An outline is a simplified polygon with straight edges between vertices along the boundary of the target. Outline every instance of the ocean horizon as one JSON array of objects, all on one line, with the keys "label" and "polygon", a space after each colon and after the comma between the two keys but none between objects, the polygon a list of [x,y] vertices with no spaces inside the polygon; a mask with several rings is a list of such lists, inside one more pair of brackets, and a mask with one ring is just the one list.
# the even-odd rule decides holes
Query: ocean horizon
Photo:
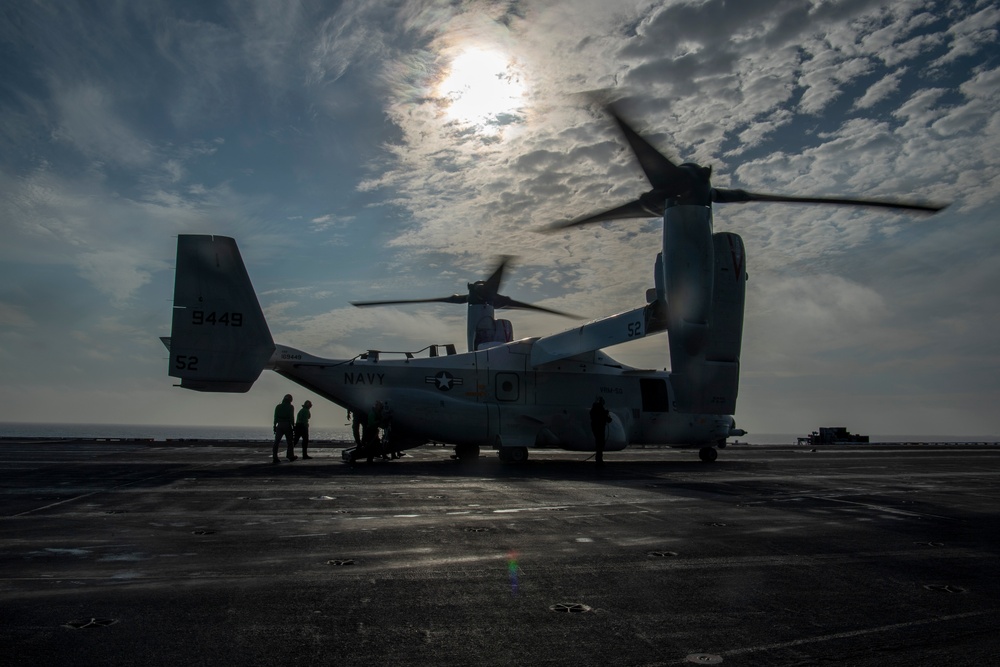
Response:
[{"label": "ocean horizon", "polygon": [[[0,422],[0,438],[22,438],[149,439],[160,441],[188,439],[209,440],[238,440],[267,441],[273,437],[272,431],[266,425],[250,427],[244,426],[210,426],[87,423],[56,423]],[[997,436],[885,434],[870,434],[870,442],[1000,442]],[[753,444],[795,444],[798,438],[808,434],[776,433],[749,433],[745,436],[730,439],[730,443]],[[310,439],[316,441],[353,441],[351,427],[346,424],[338,427],[311,427]]]},{"label": "ocean horizon", "polygon": [[[103,439],[107,438],[130,439],[152,439],[158,441],[187,439],[210,440],[241,440],[264,441],[273,438],[272,430],[265,425],[251,427],[241,426],[208,426],[86,423],[52,423],[0,422],[0,437],[13,438],[66,438]],[[354,440],[350,426],[346,425],[340,427],[311,427],[310,439],[314,441],[339,441]]]}]

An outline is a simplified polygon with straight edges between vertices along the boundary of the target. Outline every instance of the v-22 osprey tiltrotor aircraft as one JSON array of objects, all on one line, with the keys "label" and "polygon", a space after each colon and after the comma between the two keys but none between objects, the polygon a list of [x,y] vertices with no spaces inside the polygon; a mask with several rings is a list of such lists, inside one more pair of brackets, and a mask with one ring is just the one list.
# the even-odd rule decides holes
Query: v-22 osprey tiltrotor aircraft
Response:
[{"label": "v-22 osprey tiltrotor aircraft", "polygon": [[[183,388],[211,392],[245,392],[267,368],[352,411],[365,411],[377,401],[392,405],[391,450],[398,451],[431,442],[454,444],[458,459],[478,458],[481,448],[496,449],[502,461],[523,462],[531,449],[555,448],[595,452],[588,411],[596,396],[603,397],[610,412],[605,451],[622,450],[630,444],[646,443],[698,448],[703,461],[714,461],[728,438],[745,434],[735,424],[747,270],[745,247],[739,234],[713,231],[712,204],[756,201],[861,205],[930,212],[943,207],[876,200],[782,196],[711,187],[711,169],[688,163],[675,165],[632,129],[612,106],[609,110],[627,140],[653,188],[636,200],[605,212],[549,227],[552,231],[608,219],[663,217],[662,251],[655,262],[654,287],[648,291],[645,305],[552,335],[505,342],[502,336],[463,354],[431,345],[427,357],[410,354],[396,360],[372,350],[351,359],[325,359],[273,341],[234,238],[209,235],[181,235],[178,239],[169,372]],[[629,367],[602,353],[602,348],[666,331],[672,369],[668,372]]]}]

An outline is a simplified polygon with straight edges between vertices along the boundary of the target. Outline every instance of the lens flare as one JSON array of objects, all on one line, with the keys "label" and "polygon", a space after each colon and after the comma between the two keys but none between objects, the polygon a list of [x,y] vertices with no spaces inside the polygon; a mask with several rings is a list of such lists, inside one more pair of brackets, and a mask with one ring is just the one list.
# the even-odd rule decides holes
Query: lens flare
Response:
[{"label": "lens flare", "polygon": [[518,581],[519,567],[517,558],[519,553],[512,551],[507,554],[507,569],[511,587],[511,594],[515,596],[518,594]]}]

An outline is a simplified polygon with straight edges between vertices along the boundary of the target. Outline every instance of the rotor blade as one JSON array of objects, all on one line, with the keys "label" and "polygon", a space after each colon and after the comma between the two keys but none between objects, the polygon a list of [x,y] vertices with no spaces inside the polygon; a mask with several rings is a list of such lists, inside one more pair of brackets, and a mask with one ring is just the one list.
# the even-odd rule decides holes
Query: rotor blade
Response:
[{"label": "rotor blade", "polygon": [[659,217],[663,215],[663,211],[650,210],[641,200],[637,199],[627,204],[597,214],[574,220],[554,223],[541,231],[552,232],[571,227],[611,220],[634,218],[646,218]]},{"label": "rotor blade", "polygon": [[749,192],[741,189],[723,189],[715,188],[712,193],[714,202],[721,203],[738,203],[759,201],[766,202],[851,205],[899,209],[930,213],[937,212],[947,207],[947,205],[924,204],[893,201],[830,197],[808,197],[788,196]]},{"label": "rotor blade", "polygon": [[627,124],[618,113],[613,105],[608,105],[607,110],[617,123],[637,158],[647,178],[655,189],[671,192],[682,192],[687,189],[691,179],[690,175],[657,150]]},{"label": "rotor blade", "polygon": [[494,308],[507,308],[514,309],[533,310],[557,315],[575,319],[586,319],[577,315],[557,310],[518,301],[502,295],[497,295],[497,299],[494,304]]},{"label": "rotor blade", "polygon": [[498,293],[503,277],[503,273],[506,267],[513,258],[512,256],[503,255],[501,259],[500,263],[494,271],[484,282],[484,284],[489,291],[491,297],[495,297]]},{"label": "rotor blade", "polygon": [[367,301],[363,302],[350,302],[353,306],[360,307],[406,304],[415,303],[445,303],[458,304],[467,303],[469,298],[467,294],[455,294],[447,297],[432,298],[424,299]]}]

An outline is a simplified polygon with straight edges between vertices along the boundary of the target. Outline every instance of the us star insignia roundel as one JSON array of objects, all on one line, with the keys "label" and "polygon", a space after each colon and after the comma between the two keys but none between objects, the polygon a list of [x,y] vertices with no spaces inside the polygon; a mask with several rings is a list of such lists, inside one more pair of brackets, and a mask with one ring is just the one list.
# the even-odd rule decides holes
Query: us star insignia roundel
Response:
[{"label": "us star insignia roundel", "polygon": [[433,376],[425,376],[425,382],[435,384],[437,388],[442,391],[449,391],[453,386],[463,384],[463,380],[460,378],[456,378],[446,371],[442,371]]}]

